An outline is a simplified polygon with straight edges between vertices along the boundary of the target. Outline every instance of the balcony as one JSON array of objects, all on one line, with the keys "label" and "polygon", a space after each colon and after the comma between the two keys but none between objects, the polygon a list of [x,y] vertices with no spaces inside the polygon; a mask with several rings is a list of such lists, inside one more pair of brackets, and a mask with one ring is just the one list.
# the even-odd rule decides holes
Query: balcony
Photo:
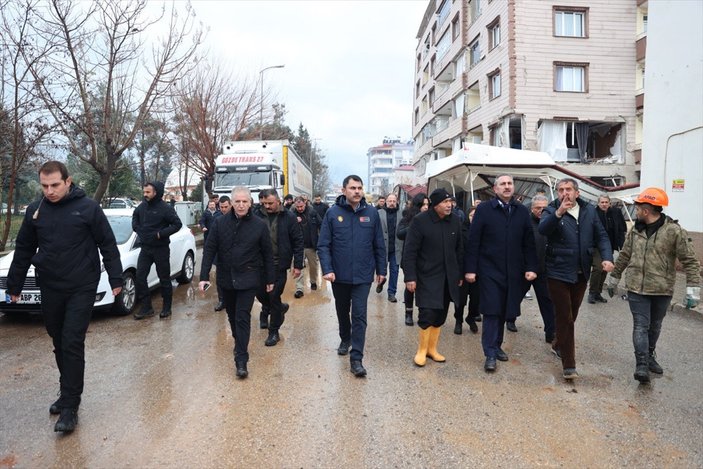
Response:
[{"label": "balcony", "polygon": [[638,110],[643,109],[644,103],[644,93],[640,93],[635,96],[635,102],[637,111]]},{"label": "balcony", "polygon": [[646,51],[647,37],[645,36],[636,41],[636,60],[638,61],[643,60],[645,59]]},{"label": "balcony", "polygon": [[[464,74],[459,78],[453,81],[445,90],[445,91],[436,98],[433,107],[433,111],[435,114],[439,114],[441,109],[446,105],[452,101],[463,89]],[[451,111],[451,105],[450,107],[450,113]]]},{"label": "balcony", "polygon": [[447,142],[449,142],[448,148],[451,148],[451,141],[452,139],[461,135],[463,131],[463,118],[457,118],[449,122],[448,126],[436,134],[431,140],[434,148],[447,148]]}]

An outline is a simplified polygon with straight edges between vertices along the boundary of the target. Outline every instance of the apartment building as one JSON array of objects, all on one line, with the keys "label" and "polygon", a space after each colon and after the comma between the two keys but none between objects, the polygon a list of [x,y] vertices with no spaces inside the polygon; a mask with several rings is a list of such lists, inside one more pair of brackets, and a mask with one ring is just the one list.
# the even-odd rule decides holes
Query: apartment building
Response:
[{"label": "apartment building", "polygon": [[637,57],[637,31],[646,28],[646,6],[636,0],[430,0],[418,32],[414,94],[413,134],[415,142],[414,164],[418,174],[422,174],[427,163],[450,155],[460,149],[465,142],[548,152],[558,164],[607,187],[637,181],[642,122],[636,107],[639,83]]},{"label": "apartment building", "polygon": [[400,168],[412,164],[413,150],[414,146],[412,141],[402,141],[399,137],[394,139],[385,137],[381,145],[370,148],[367,153],[368,161],[368,172],[369,178],[368,193],[375,195],[388,194],[393,187],[399,183],[398,178],[407,172]]}]

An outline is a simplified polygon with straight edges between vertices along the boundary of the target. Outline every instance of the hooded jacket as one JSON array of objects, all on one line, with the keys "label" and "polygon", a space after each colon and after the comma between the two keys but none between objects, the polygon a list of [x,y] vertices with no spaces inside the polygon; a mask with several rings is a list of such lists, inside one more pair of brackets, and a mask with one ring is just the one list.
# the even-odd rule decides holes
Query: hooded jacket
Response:
[{"label": "hooded jacket", "polygon": [[156,194],[154,198],[148,201],[145,199],[134,211],[132,219],[132,227],[139,237],[139,241],[142,246],[157,247],[168,246],[170,242],[169,237],[181,229],[182,223],[175,210],[170,204],[162,200],[164,192],[164,184],[161,182],[149,182],[146,184],[154,187]]},{"label": "hooded jacket", "polygon": [[317,250],[323,275],[335,273],[335,282],[358,285],[359,284],[372,283],[374,278],[374,271],[379,275],[385,276],[387,271],[386,255],[382,229],[378,213],[375,208],[369,206],[363,198],[356,210],[348,203],[345,195],[341,195],[336,200],[335,205],[328,210],[323,221],[317,246]]},{"label": "hooded jacket", "polygon": [[679,260],[683,266],[688,286],[700,286],[700,265],[688,240],[688,235],[678,222],[663,214],[664,221],[662,226],[648,238],[645,226],[637,224],[628,234],[614,268],[610,275],[619,280],[624,271],[626,289],[641,295],[652,295],[673,296],[675,279],[675,260]]},{"label": "hooded jacket", "polygon": [[71,185],[68,194],[55,204],[44,198],[29,205],[17,238],[15,253],[8,275],[7,284],[7,293],[14,295],[20,294],[24,285],[28,268],[32,263],[36,268],[36,273],[39,284],[56,290],[69,291],[77,291],[88,288],[97,288],[101,272],[101,263],[97,248],[103,256],[102,261],[107,272],[110,285],[114,288],[122,286],[122,268],[114,234],[102,209],[93,199],[88,198],[81,188]]}]

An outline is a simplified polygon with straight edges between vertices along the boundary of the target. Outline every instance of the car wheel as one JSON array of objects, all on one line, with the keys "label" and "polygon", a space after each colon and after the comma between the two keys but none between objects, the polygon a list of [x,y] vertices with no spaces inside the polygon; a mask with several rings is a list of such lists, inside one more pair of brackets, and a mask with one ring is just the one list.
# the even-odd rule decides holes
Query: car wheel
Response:
[{"label": "car wheel", "polygon": [[183,261],[182,268],[180,275],[176,279],[178,283],[182,284],[186,284],[191,283],[194,274],[195,264],[193,252],[189,251],[186,255]]},{"label": "car wheel", "polygon": [[133,311],[136,301],[136,287],[135,276],[133,272],[129,271],[123,274],[123,284],[122,291],[117,296],[113,305],[113,312],[118,315],[128,315]]}]

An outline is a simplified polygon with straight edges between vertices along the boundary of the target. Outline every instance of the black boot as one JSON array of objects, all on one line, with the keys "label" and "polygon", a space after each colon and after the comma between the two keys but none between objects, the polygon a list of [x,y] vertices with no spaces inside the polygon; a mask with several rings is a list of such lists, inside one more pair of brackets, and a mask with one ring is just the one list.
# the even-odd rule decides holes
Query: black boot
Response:
[{"label": "black boot", "polygon": [[262,309],[260,313],[260,329],[268,329],[268,322],[269,324],[268,317],[268,311],[266,310],[262,307]]},{"label": "black boot", "polygon": [[280,341],[280,337],[278,331],[279,330],[270,330],[267,338],[265,341],[265,346],[274,346]]},{"label": "black boot", "polygon": [[236,376],[241,379],[243,379],[247,377],[248,376],[247,363],[242,361],[238,362],[235,362],[236,372]]},{"label": "black boot", "polygon": [[462,335],[462,320],[457,318],[454,329],[454,334],[458,335]]},{"label": "black boot", "polygon": [[478,332],[478,326],[474,317],[470,316],[466,318],[466,321],[469,326],[470,330],[474,334]]},{"label": "black boot", "polygon": [[170,283],[168,287],[161,286],[161,290],[163,301],[162,309],[159,315],[160,318],[166,318],[171,316],[172,299],[173,289]]},{"label": "black boot", "polygon": [[151,304],[150,298],[146,297],[142,302],[142,305],[140,310],[133,315],[136,320],[140,320],[154,315],[154,311]]},{"label": "black boot", "polygon": [[408,326],[412,326],[414,325],[413,318],[413,312],[412,308],[408,309],[409,308],[406,308],[405,313],[405,325]]},{"label": "black boot", "polygon": [[57,432],[66,432],[66,433],[74,431],[77,425],[78,421],[77,413],[78,409],[74,407],[68,408],[69,407],[61,409],[59,418],[55,425],[54,431]]},{"label": "black boot", "polygon": [[649,352],[648,361],[648,368],[650,372],[658,374],[663,374],[663,369],[656,360],[656,354],[654,348],[650,348]]},{"label": "black boot", "polygon": [[650,382],[648,360],[648,356],[644,354],[636,354],[636,369],[634,375],[634,379],[638,381],[642,384],[648,383]]}]

